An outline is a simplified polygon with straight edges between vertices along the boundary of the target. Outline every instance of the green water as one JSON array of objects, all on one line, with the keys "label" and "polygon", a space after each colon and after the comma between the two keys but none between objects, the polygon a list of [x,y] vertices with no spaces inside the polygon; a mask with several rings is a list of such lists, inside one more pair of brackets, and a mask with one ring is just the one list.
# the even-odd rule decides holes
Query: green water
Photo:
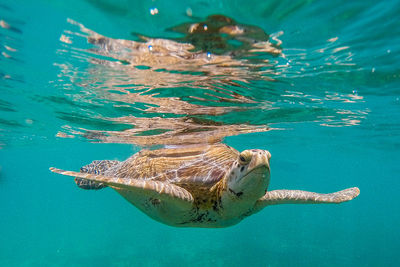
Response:
[{"label": "green water", "polygon": [[[0,90],[0,266],[399,266],[400,214],[399,206],[400,90],[399,74],[400,26],[397,18],[400,8],[398,1],[375,2],[371,1],[197,1],[51,1],[19,1],[2,1],[0,8]],[[338,205],[284,205],[268,207],[233,227],[220,229],[175,228],[161,224],[149,218],[109,188],[98,191],[85,191],[78,188],[72,179],[51,173],[48,168],[53,166],[74,171],[96,159],[125,159],[140,150],[140,146],[129,144],[129,137],[118,135],[128,129],[138,129],[137,135],[148,136],[176,129],[167,125],[150,127],[144,132],[144,122],[121,120],[129,116],[137,118],[194,119],[203,127],[211,125],[268,127],[272,130],[224,137],[223,142],[240,150],[252,148],[267,149],[272,153],[270,189],[300,189],[318,192],[331,192],[354,186],[360,187],[361,195],[352,201]],[[270,35],[269,42],[282,41],[280,54],[259,53],[250,64],[258,64],[260,58],[269,62],[243,73],[228,72],[218,76],[199,68],[180,79],[156,81],[141,80],[140,71],[157,69],[145,64],[132,73],[127,64],[115,66],[107,63],[118,61],[115,54],[105,55],[98,52],[78,26],[66,20],[71,19],[100,34],[112,38],[136,40],[136,33],[152,37],[174,39],[181,35],[167,29],[185,22],[203,21],[210,14],[224,14],[243,24],[258,27]],[[152,100],[162,97],[182,101],[166,105]],[[192,110],[178,111],[186,103],[197,105],[196,112]],[[139,93],[132,99],[128,99],[127,88]],[[71,38],[72,43],[59,41],[61,34]],[[198,108],[223,108],[220,113]],[[152,93],[159,94],[153,98],[137,98]],[[151,16],[150,10],[156,7],[159,13]],[[206,83],[195,83],[199,77],[206,79]],[[187,17],[189,7],[193,17]]]}]

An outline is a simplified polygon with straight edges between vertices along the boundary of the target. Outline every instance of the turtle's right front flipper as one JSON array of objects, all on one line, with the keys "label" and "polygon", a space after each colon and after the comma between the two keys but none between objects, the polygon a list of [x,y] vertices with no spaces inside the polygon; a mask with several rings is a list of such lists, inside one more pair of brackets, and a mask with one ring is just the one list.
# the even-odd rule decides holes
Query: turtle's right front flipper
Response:
[{"label": "turtle's right front flipper", "polygon": [[265,207],[270,205],[285,204],[325,204],[332,203],[336,204],[352,200],[359,195],[360,191],[358,187],[350,188],[336,192],[325,194],[311,192],[307,191],[297,190],[275,190],[267,192],[264,196],[257,201],[254,208],[255,212],[259,211]]},{"label": "turtle's right front flipper", "polygon": [[[109,169],[119,164],[120,162],[121,161],[113,160],[96,160],[91,163],[80,168],[80,172],[83,173],[98,174],[102,175]],[[95,190],[101,189],[105,187],[108,187],[103,183],[101,183],[94,181],[82,178],[77,177],[76,176],[75,181],[78,186],[79,187],[83,189],[90,190],[94,189]]]}]

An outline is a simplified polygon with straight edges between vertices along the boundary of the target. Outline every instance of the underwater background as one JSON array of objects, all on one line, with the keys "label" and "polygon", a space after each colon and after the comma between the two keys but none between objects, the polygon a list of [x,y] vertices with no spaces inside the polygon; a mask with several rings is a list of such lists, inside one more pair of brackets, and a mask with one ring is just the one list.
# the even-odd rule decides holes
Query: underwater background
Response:
[{"label": "underwater background", "polygon": [[[127,0],[45,1],[1,0],[0,9],[0,266],[400,266],[399,250],[400,246],[400,156],[400,1],[131,1]],[[356,186],[362,191],[357,199],[338,205],[287,205],[271,206],[231,227],[220,229],[174,228],[150,219],[112,190],[88,191],[79,189],[70,178],[51,173],[50,166],[76,171],[93,160],[106,159],[124,160],[144,146],[169,144],[182,136],[189,136],[189,140],[215,137],[240,151],[251,148],[267,149],[272,153],[270,189],[297,189],[328,193]],[[171,62],[167,57],[131,59],[124,40],[143,44],[149,38],[170,39],[175,46],[190,41],[197,45],[186,54],[199,58]],[[239,39],[228,34],[216,35],[211,40],[205,35],[187,35],[188,25],[206,21],[209,15],[226,15],[247,32]],[[144,55],[152,54],[153,45],[145,45],[149,51],[138,51]],[[202,138],[190,135],[200,133]]]}]

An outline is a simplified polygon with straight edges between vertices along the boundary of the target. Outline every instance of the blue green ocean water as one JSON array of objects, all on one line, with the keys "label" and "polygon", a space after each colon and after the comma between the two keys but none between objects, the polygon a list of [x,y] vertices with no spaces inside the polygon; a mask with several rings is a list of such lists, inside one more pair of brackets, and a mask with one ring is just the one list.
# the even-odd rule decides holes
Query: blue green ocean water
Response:
[{"label": "blue green ocean water", "polygon": [[[0,266],[400,266],[400,196],[400,38],[399,1],[166,1],[94,0],[55,1],[1,0],[0,8]],[[79,189],[71,179],[49,172],[51,166],[78,171],[80,167],[96,159],[125,159],[139,150],[146,136],[162,142],[165,132],[175,137],[198,130],[213,136],[227,128],[237,131],[222,133],[223,142],[240,150],[251,148],[268,149],[271,153],[271,189],[300,189],[318,192],[331,192],[354,186],[360,187],[361,195],[352,201],[338,205],[282,205],[269,207],[234,226],[220,229],[176,228],[161,224],[146,216],[111,189],[88,191]],[[230,58],[234,67],[215,64],[191,65],[163,62],[140,61],[134,65],[115,39],[138,41],[139,36],[176,40],[184,34],[169,30],[178,25],[203,21],[212,14],[221,14],[268,34],[262,41],[253,36],[240,40],[245,43],[250,39],[259,45],[269,42],[279,52],[246,50]],[[110,39],[109,43],[90,44],[86,28]],[[228,49],[217,52],[207,40],[205,54],[212,58],[228,54]]]}]

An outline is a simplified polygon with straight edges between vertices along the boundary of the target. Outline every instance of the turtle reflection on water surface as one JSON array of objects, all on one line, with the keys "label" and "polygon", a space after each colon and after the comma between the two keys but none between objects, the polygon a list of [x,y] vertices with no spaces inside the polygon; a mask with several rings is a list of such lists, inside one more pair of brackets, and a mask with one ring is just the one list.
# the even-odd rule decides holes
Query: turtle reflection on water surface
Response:
[{"label": "turtle reflection on water surface", "polygon": [[81,172],[65,171],[54,168],[49,168],[54,172],[65,175],[77,177],[75,180],[79,187],[86,189],[100,189],[108,186],[115,190],[135,206],[152,218],[165,224],[178,227],[200,227],[213,228],[226,227],[237,224],[244,218],[257,212],[270,205],[290,203],[294,204],[311,203],[339,203],[351,200],[359,195],[359,189],[355,187],[328,194],[322,194],[297,190],[279,190],[267,191],[270,179],[270,155],[269,151],[259,149],[245,150],[240,153],[233,148],[223,144],[213,145],[195,145],[153,150],[143,150],[135,154],[123,162],[106,160],[95,161],[81,168]]}]

